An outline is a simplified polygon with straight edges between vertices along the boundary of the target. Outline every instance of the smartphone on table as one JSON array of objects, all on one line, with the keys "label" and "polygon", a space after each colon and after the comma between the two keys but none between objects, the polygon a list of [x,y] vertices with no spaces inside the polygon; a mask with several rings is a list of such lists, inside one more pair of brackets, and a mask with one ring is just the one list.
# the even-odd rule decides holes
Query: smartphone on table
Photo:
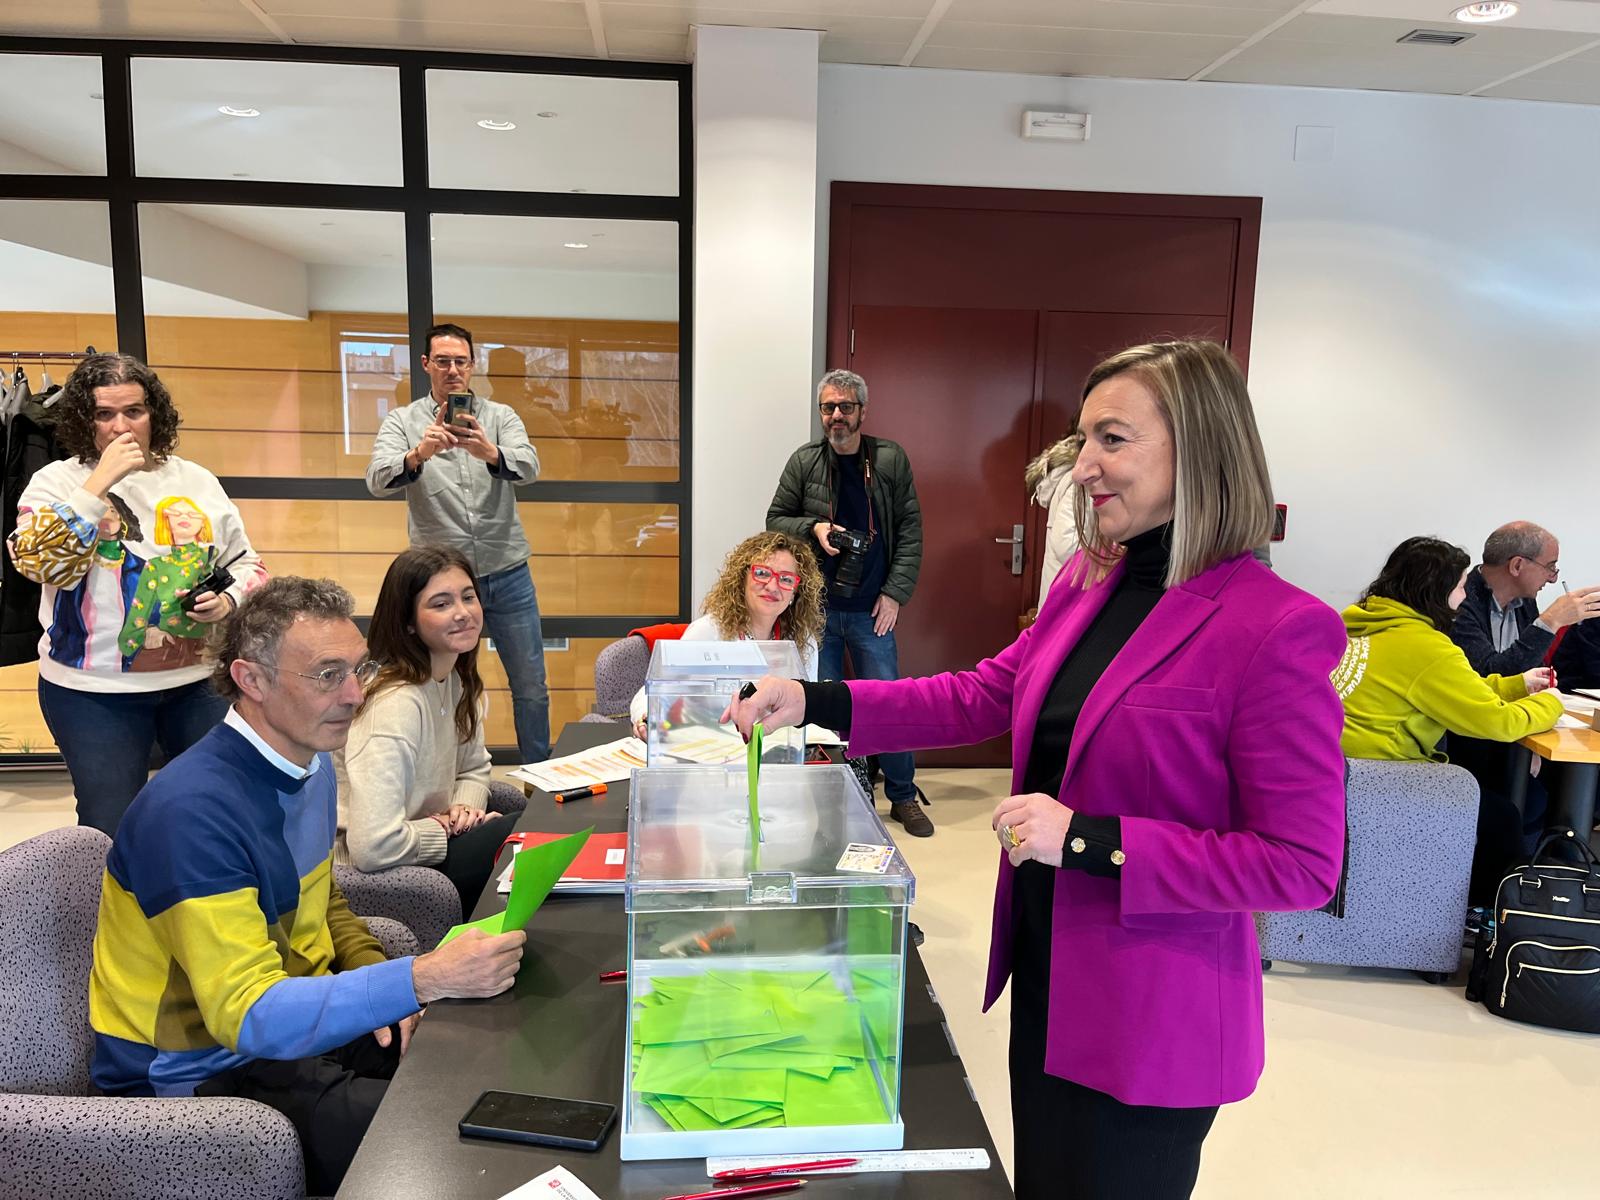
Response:
[{"label": "smartphone on table", "polygon": [[489,1090],[484,1092],[458,1124],[460,1135],[573,1149],[596,1150],[604,1141],[616,1119],[616,1107],[610,1104]]},{"label": "smartphone on table", "polygon": [[472,394],[468,392],[457,392],[447,394],[446,409],[444,416],[444,423],[448,426],[455,426],[464,424],[459,418],[471,415],[471,406]]}]

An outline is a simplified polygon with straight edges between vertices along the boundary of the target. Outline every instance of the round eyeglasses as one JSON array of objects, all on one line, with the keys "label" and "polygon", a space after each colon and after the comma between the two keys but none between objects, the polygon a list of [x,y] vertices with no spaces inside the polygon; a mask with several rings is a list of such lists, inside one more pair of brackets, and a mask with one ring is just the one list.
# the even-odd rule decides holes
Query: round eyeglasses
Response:
[{"label": "round eyeglasses", "polygon": [[261,664],[286,673],[312,680],[320,692],[329,693],[336,692],[353,673],[364,689],[374,681],[380,669],[380,665],[376,660],[366,659],[353,668],[331,665],[315,673],[293,671],[270,664]]}]

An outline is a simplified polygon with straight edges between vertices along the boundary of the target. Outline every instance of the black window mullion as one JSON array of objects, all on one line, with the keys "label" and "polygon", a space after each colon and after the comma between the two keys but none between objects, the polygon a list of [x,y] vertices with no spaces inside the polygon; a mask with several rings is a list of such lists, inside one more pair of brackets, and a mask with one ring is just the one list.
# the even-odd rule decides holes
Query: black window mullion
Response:
[{"label": "black window mullion", "polygon": [[131,186],[136,171],[132,107],[130,59],[126,53],[110,52],[101,56],[109,219],[112,262],[114,309],[119,351],[142,360],[148,358],[137,199]]},{"label": "black window mullion", "polygon": [[405,247],[412,396],[421,395],[420,357],[427,351],[426,331],[433,323],[433,266],[431,248],[431,206],[428,202],[429,154],[427,122],[426,67],[419,59],[403,62],[399,68],[399,84],[402,139],[402,178],[406,196],[405,219]]}]

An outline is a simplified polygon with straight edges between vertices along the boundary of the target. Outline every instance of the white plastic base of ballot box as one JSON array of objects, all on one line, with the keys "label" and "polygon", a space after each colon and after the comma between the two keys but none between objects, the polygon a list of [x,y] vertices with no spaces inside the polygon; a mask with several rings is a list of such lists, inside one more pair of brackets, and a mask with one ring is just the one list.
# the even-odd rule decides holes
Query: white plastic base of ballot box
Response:
[{"label": "white plastic base of ballot box", "polygon": [[736,1155],[784,1154],[802,1152],[897,1150],[904,1146],[904,1124],[899,1119],[893,1123],[862,1125],[776,1127],[763,1129],[645,1132],[621,1132],[620,1157],[623,1161],[690,1158]]}]

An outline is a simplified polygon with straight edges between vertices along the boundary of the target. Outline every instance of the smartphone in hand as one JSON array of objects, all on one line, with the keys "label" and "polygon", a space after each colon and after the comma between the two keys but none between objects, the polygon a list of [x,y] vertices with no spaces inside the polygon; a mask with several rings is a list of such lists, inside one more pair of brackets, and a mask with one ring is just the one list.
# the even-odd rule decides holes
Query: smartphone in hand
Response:
[{"label": "smartphone in hand", "polygon": [[459,426],[465,423],[459,419],[463,416],[470,416],[472,395],[468,392],[448,393],[443,423],[449,426]]}]

